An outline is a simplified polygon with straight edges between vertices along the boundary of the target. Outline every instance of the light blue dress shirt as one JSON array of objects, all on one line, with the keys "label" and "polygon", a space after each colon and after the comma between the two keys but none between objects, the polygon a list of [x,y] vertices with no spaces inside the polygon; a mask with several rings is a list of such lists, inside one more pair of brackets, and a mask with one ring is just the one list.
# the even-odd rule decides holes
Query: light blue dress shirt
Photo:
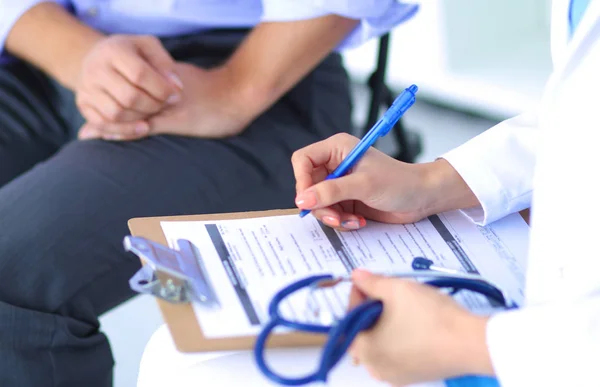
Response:
[{"label": "light blue dress shirt", "polygon": [[[383,34],[414,15],[419,7],[413,3],[404,3],[392,0],[150,0],[53,0],[69,9],[84,23],[106,33],[141,34],[149,34],[157,36],[168,36],[191,33],[213,28],[221,28],[252,27],[262,21],[289,21],[313,18],[331,14],[335,14],[361,20],[360,25],[339,45],[338,50],[355,47],[372,38]],[[4,43],[9,32],[17,20],[29,9],[44,0],[0,0],[0,55],[4,50]]]}]

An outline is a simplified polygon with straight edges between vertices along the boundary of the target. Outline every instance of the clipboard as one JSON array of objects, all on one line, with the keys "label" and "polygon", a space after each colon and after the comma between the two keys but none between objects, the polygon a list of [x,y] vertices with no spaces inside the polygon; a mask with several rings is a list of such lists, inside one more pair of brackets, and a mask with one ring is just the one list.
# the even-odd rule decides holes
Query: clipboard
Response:
[{"label": "clipboard", "polygon": [[[142,259],[143,266],[130,281],[131,287],[140,292],[154,295],[164,320],[170,332],[177,350],[184,353],[241,350],[253,350],[256,336],[245,336],[221,338],[208,338],[204,336],[191,303],[203,299],[209,304],[219,302],[211,298],[211,294],[202,293],[211,289],[202,289],[203,284],[196,286],[178,273],[177,264],[158,267],[147,260]],[[176,252],[168,247],[166,239],[161,227],[162,221],[210,221],[267,217],[298,214],[298,209],[292,209],[203,215],[192,215],[157,217],[134,218],[127,221],[132,236],[125,239],[125,249],[139,255],[144,255],[139,249],[150,247],[156,249],[164,249],[163,252],[171,255],[170,259],[185,261],[184,265],[190,264],[192,246],[185,246],[185,240],[179,245],[181,256],[177,257]],[[315,334],[294,332],[292,333],[274,333],[266,345],[270,348],[323,346],[327,336]],[[192,257],[201,263],[201,257]],[[153,282],[149,275],[155,275]],[[142,243],[136,248],[136,242]],[[204,272],[199,274],[209,276]]]},{"label": "clipboard", "polygon": [[[157,302],[162,315],[169,329],[178,351],[185,353],[238,350],[248,350],[254,347],[256,337],[250,336],[227,338],[205,338],[190,301],[182,293],[185,279],[168,270],[160,271],[156,272],[158,291],[162,291],[166,297],[157,297]],[[172,251],[168,248],[166,239],[160,223],[164,221],[213,221],[277,216],[299,214],[299,209],[262,211],[199,215],[191,215],[137,218],[129,219],[128,224],[132,237],[139,237],[150,242],[158,243],[160,247]],[[273,334],[266,347],[299,347],[322,346],[326,339],[325,335],[294,332],[294,333]],[[529,224],[529,209],[520,212],[523,219]],[[143,270],[150,272],[152,268],[146,268],[147,264],[143,261],[144,267],[132,278],[132,282],[139,280],[135,277]],[[125,248],[131,251],[131,246]],[[171,301],[164,300],[169,297]]]}]

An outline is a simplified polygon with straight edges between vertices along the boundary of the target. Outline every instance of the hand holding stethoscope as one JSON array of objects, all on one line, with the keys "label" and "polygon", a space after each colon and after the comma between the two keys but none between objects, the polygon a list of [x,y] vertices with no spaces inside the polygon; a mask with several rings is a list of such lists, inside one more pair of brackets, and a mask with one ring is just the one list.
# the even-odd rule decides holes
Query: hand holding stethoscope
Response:
[{"label": "hand holding stethoscope", "polygon": [[[274,296],[269,306],[269,320],[258,337],[255,348],[255,358],[258,366],[265,376],[281,385],[302,385],[314,382],[326,382],[328,374],[340,361],[359,332],[371,329],[377,322],[383,310],[382,301],[372,299],[364,302],[330,324],[319,322],[303,322],[282,316],[280,306],[288,298],[300,291],[307,291],[311,294],[320,290],[333,287],[350,280],[348,276],[336,277],[329,275],[316,275],[298,281],[287,286]],[[301,377],[290,378],[278,374],[267,365],[264,356],[265,344],[269,336],[276,327],[283,327],[298,331],[328,335],[323,349],[317,370],[311,374]],[[414,271],[389,275],[394,277],[416,279],[427,285],[446,290],[453,295],[465,290],[485,296],[492,306],[507,308],[517,307],[498,287],[478,275],[464,273],[432,266],[432,262],[423,258],[415,258],[413,262]],[[446,380],[448,386],[484,386],[498,385],[495,379],[472,376]]]}]

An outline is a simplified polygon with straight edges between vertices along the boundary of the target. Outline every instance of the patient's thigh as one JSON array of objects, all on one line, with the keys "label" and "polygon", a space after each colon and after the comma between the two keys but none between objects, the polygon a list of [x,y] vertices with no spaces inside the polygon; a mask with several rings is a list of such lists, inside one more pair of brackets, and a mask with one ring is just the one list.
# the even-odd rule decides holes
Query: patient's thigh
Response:
[{"label": "patient's thigh", "polygon": [[[91,304],[84,319],[91,320],[132,296],[127,280],[139,266],[139,260],[123,250],[122,239],[128,233],[127,220],[134,217],[227,212],[292,207],[294,199],[294,178],[289,160],[293,148],[312,139],[296,126],[280,124],[276,116],[268,115],[256,121],[243,136],[220,141],[170,136],[157,136],[134,142],[76,141],[67,145],[52,157],[0,188],[0,267],[8,274],[0,284],[0,301],[50,313],[61,311],[82,318],[73,305]],[[278,138],[276,131],[286,138]]]},{"label": "patient's thigh", "polygon": [[78,126],[83,122],[73,102],[73,96],[71,92],[63,88],[40,71],[22,62],[16,62],[0,66],[0,187],[29,169],[39,162],[44,160],[51,156],[73,137]]}]

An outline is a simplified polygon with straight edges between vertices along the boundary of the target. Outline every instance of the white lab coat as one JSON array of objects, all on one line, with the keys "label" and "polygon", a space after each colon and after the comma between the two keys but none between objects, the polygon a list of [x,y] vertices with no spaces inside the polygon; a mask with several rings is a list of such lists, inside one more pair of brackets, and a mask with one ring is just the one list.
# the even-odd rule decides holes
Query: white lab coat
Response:
[{"label": "white lab coat", "polygon": [[444,156],[459,172],[481,201],[482,207],[466,211],[476,222],[487,223],[513,212],[532,206],[530,251],[527,270],[526,305],[522,310],[498,314],[491,319],[488,328],[488,343],[494,367],[503,386],[600,386],[600,251],[597,247],[600,216],[600,159],[597,153],[600,137],[600,0],[592,0],[572,38],[568,34],[568,14],[569,0],[554,0],[553,5],[551,44],[554,71],[548,82],[538,111],[507,120]]},{"label": "white lab coat", "polygon": [[[501,313],[492,317],[488,327],[488,345],[497,375],[503,386],[600,386],[600,249],[596,246],[600,231],[595,222],[600,222],[600,156],[595,154],[600,144],[600,0],[592,0],[572,40],[568,35],[568,0],[555,0],[553,4],[552,29],[552,54],[555,70],[550,79],[538,110],[507,120],[444,156],[458,170],[482,203],[482,207],[465,211],[478,223],[488,223],[510,213],[530,207],[533,197],[532,226],[526,288],[526,304],[521,310]],[[148,346],[140,370],[139,387],[163,386],[167,383],[183,387],[204,384],[215,386],[247,385],[252,386],[275,386],[258,373],[250,352],[186,355],[176,352],[165,326],[155,334]],[[380,386],[361,367],[352,367],[346,362],[339,366],[329,384],[337,386]],[[281,350],[274,358],[296,364],[312,365],[319,354],[317,350],[303,349],[291,351]]]}]

